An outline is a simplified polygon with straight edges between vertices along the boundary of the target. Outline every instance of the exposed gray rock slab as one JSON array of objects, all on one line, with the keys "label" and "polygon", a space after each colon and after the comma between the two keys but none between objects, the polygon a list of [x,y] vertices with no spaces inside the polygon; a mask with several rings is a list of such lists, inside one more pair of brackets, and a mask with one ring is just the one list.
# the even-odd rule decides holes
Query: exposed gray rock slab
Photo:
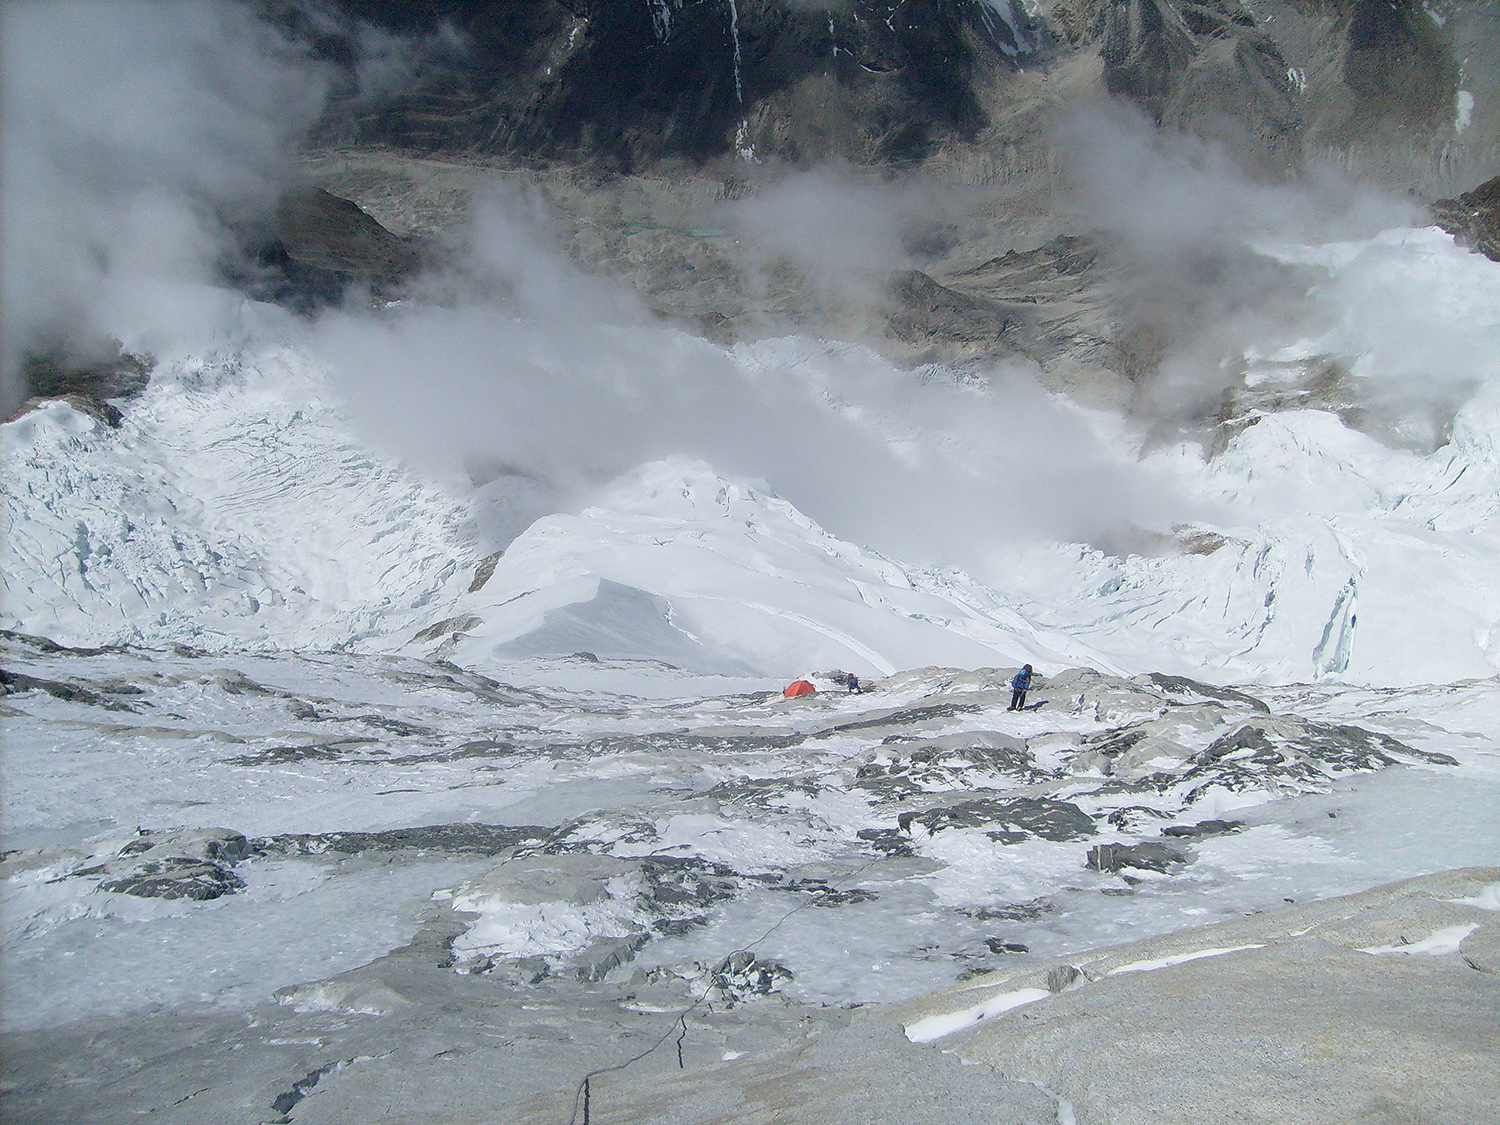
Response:
[{"label": "exposed gray rock slab", "polygon": [[221,864],[202,862],[184,857],[169,857],[158,860],[143,860],[118,877],[104,881],[100,886],[100,890],[124,893],[147,898],[209,900],[241,890],[245,884],[239,876]]},{"label": "exposed gray rock slab", "polygon": [[1182,850],[1152,841],[1146,841],[1135,845],[1113,844],[1099,845],[1089,850],[1086,865],[1089,869],[1104,872],[1116,872],[1129,868],[1159,872],[1165,872],[1173,867],[1187,862],[1188,858]]},{"label": "exposed gray rock slab", "polygon": [[1500,917],[1469,934],[1461,943],[1460,954],[1465,962],[1474,970],[1485,973],[1500,976]]},{"label": "exposed gray rock slab", "polygon": [[1047,775],[1036,768],[1023,740],[994,731],[972,731],[930,739],[916,745],[884,743],[865,753],[866,761],[858,767],[852,784],[883,799],[897,799],[922,793],[977,787],[979,778],[1027,783],[1044,779]]},{"label": "exposed gray rock slab", "polygon": [[822,1125],[956,1125],[983,1122],[987,1125],[1056,1125],[1056,1105],[1045,1093],[1031,1085],[1009,1081],[985,1067],[968,1067],[949,1055],[911,1048],[897,1028],[876,1011],[843,1014],[844,1026],[823,1026],[794,1046],[777,1052],[727,1061],[703,1071],[676,1070],[674,1066],[600,1079],[596,1093],[599,1121],[675,1124],[816,1122]]},{"label": "exposed gray rock slab", "polygon": [[25,872],[49,871],[52,883],[68,879],[99,879],[98,890],[150,898],[210,900],[241,890],[246,884],[231,868],[249,855],[252,847],[243,834],[223,828],[198,828],[156,832],[140,830],[128,836],[103,839],[88,847],[47,847],[7,853],[0,861],[0,877],[9,877]]},{"label": "exposed gray rock slab", "polygon": [[1185,677],[1156,673],[1151,673],[1145,678],[1169,695],[1185,697],[1189,700],[1206,699],[1230,703],[1246,704],[1263,713],[1269,713],[1269,708],[1264,702],[1242,691],[1208,684]]},{"label": "exposed gray rock slab", "polygon": [[131,711],[135,709],[81,684],[42,679],[0,668],[0,694],[19,694],[32,691],[42,691],[60,700],[85,703],[116,711]]},{"label": "exposed gray rock slab", "polygon": [[[968,1061],[992,1065],[1008,1077],[1041,1083],[1070,1102],[1079,1125],[1154,1125],[1310,1121],[1328,1125],[1382,1122],[1465,1123],[1491,1119],[1500,1098],[1500,980],[1467,964],[1456,940],[1466,932],[1483,962],[1500,919],[1475,902],[1500,876],[1500,868],[1475,868],[1405,881],[1359,894],[1281,910],[1068,959],[1081,977],[1065,981],[1056,967],[1005,972],[910,1003],[897,1011],[912,1035],[954,1047]],[[1006,996],[1028,1001],[1002,1011]]]},{"label": "exposed gray rock slab", "polygon": [[1244,825],[1241,821],[1214,819],[1208,819],[1189,825],[1174,825],[1163,828],[1162,834],[1169,837],[1192,838],[1229,834],[1237,831]]},{"label": "exposed gray rock slab", "polygon": [[[6,1121],[15,1125],[103,1125],[138,1115],[173,1125],[406,1123],[432,1125],[564,1125],[584,1073],[623,1062],[659,1042],[659,1048],[625,1070],[598,1076],[589,1084],[593,1123],[829,1121],[838,1125],[958,1125],[982,1120],[997,1125],[1054,1125],[1054,1106],[1042,1092],[935,1052],[914,1048],[881,1012],[798,1005],[748,991],[728,1010],[719,999],[677,1022],[674,1013],[631,1008],[635,998],[568,977],[545,995],[490,976],[462,976],[436,966],[430,943],[418,942],[335,980],[283,989],[279,1003],[243,1012],[177,1011],[7,1037]],[[776,975],[777,965],[745,956],[718,967],[739,986]]]},{"label": "exposed gray rock slab", "polygon": [[901,813],[897,820],[902,831],[912,832],[917,825],[931,834],[949,828],[985,827],[997,833],[996,837],[1012,842],[1033,834],[1047,840],[1062,841],[1092,835],[1095,829],[1092,819],[1074,803],[1047,798],[1016,797],[1012,798],[978,798],[916,812]]},{"label": "exposed gray rock slab", "polygon": [[[761,1123],[1054,1125],[1071,1111],[1078,1124],[1472,1122],[1490,1120],[1500,1089],[1500,976],[1472,969],[1458,952],[1413,952],[1436,930],[1468,929],[1463,948],[1491,949],[1500,912],[1488,908],[1500,868],[1453,872],[993,974],[893,1009],[843,1009],[791,1004],[774,995],[700,1006],[678,1023],[670,1000],[691,994],[667,989],[654,1009],[637,1006],[635,993],[565,977],[545,994],[519,980],[454,974],[441,959],[457,927],[440,912],[410,944],[356,971],[282,991],[279,1003],[241,1012],[176,1010],[6,1037],[6,1120],[17,1125],[114,1123],[129,1115],[179,1125],[283,1121],[563,1125],[582,1076],[659,1046],[635,1064],[590,1080],[591,1121],[602,1123]],[[1035,990],[1032,1001],[925,1045],[907,1041],[900,1025],[962,1012],[1022,989]],[[776,975],[774,964],[743,953],[714,970],[743,979]]]},{"label": "exposed gray rock slab", "polygon": [[1044,1009],[1017,1013],[1021,1032],[1006,1038],[992,1032],[968,1054],[1011,1074],[1038,1073],[1073,1102],[1080,1122],[1140,1123],[1279,1122],[1310,1119],[1321,1123],[1378,1121],[1471,1122],[1483,1120],[1496,1104],[1495,1062],[1500,1061],[1500,1038],[1494,1016],[1500,1011],[1500,989],[1476,987],[1469,969],[1405,958],[1386,960],[1312,940],[1288,949],[1260,950],[1185,964],[1157,974],[1136,974],[1106,988],[1060,995]]},{"label": "exposed gray rock slab", "polygon": [[257,850],[266,853],[307,856],[328,854],[341,855],[411,851],[459,854],[502,855],[525,843],[545,837],[549,830],[539,826],[495,825],[465,822],[392,829],[379,832],[342,832],[287,834],[259,838],[253,841]]}]

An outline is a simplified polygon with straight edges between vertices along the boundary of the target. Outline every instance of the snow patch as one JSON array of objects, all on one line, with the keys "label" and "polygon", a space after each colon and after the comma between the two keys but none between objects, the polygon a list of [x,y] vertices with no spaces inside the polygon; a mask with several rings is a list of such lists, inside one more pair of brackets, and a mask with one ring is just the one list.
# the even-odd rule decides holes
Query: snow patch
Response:
[{"label": "snow patch", "polygon": [[1477,897],[1449,900],[1455,903],[1472,906],[1489,911],[1500,911],[1500,882],[1488,885]]},{"label": "snow patch", "polygon": [[1468,129],[1471,123],[1474,104],[1474,95],[1468,90],[1459,90],[1456,95],[1456,99],[1454,129],[1456,133],[1462,133]]},{"label": "snow patch", "polygon": [[1201,959],[1215,957],[1240,951],[1263,948],[1262,944],[1250,944],[1232,947],[1219,947],[1206,949],[1189,953],[1172,955],[1166,957],[1134,961],[1110,970],[1107,975],[1112,976],[1128,973],[1153,971]]},{"label": "snow patch", "polygon": [[947,1036],[1015,1008],[1047,998],[1051,993],[1043,988],[1027,988],[999,994],[978,1005],[956,1012],[928,1017],[906,1026],[905,1033],[910,1042],[924,1043]]},{"label": "snow patch", "polygon": [[1392,953],[1419,954],[1439,956],[1458,952],[1463,941],[1471,933],[1478,928],[1478,923],[1471,923],[1442,928],[1423,939],[1414,943],[1361,947],[1359,951],[1371,954],[1388,954]]}]

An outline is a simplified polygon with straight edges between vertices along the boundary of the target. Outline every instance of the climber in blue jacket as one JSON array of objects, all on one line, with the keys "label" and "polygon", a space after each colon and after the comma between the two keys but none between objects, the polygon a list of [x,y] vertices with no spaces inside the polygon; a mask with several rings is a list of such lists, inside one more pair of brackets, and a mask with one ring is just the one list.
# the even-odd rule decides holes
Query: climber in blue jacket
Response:
[{"label": "climber in blue jacket", "polygon": [[1011,711],[1018,711],[1024,708],[1027,693],[1031,684],[1032,674],[1032,668],[1031,664],[1026,664],[1011,681],[1010,685],[1013,692],[1011,704],[1006,710]]}]

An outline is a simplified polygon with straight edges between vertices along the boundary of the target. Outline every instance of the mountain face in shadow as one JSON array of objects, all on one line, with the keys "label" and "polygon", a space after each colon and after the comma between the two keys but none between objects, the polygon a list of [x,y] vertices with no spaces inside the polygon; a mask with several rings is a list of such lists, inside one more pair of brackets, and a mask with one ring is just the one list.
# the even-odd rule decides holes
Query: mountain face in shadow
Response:
[{"label": "mountain face in shadow", "polygon": [[[899,4],[862,0],[841,4],[792,4],[767,0],[541,0],[525,4],[459,0],[394,3],[348,0],[337,6],[344,15],[400,35],[430,38],[438,47],[425,62],[418,89],[374,108],[346,105],[329,120],[328,131],[346,143],[516,156],[542,162],[586,160],[625,173],[673,156],[699,163],[750,146],[793,161],[841,157],[861,163],[920,161],[940,139],[973,140],[988,122],[975,86],[1041,46],[1042,30],[983,0],[921,0]],[[353,43],[341,34],[316,34],[285,10],[276,15],[284,25],[314,37],[316,49],[334,62],[353,58]]]},{"label": "mountain face in shadow", "polygon": [[[1092,140],[1057,130],[1058,120],[1109,99],[1133,104],[1158,130],[1204,137],[1260,181],[1294,180],[1319,163],[1431,202],[1443,224],[1481,252],[1494,249],[1491,178],[1500,166],[1500,5],[1482,0],[1188,0],[762,0],[258,0],[258,10],[299,47],[325,63],[335,92],[303,155],[302,176],[280,199],[221,216],[225,246],[219,280],[307,315],[348,299],[394,301],[423,269],[450,266],[448,233],[462,228],[480,172],[519,171],[550,209],[575,266],[629,284],[652,314],[722,343],[790,331],[869,344],[902,366],[979,366],[1015,356],[1039,366],[1050,387],[1088,399],[1161,411],[1147,392],[1166,355],[1220,311],[1221,288],[1195,280],[1268,265],[1206,255],[1179,265],[1169,286],[1127,258],[1090,216],[1068,209],[1062,167]],[[755,218],[752,205],[788,172],[828,163],[875,187],[925,184],[871,277],[838,276]],[[21,366],[22,396],[128,397],[136,383],[98,390],[98,356],[116,360],[116,341],[63,335],[34,342]],[[1295,389],[1344,409],[1327,372],[1349,366],[1320,359],[1294,374]],[[1217,426],[1244,414],[1215,400],[1191,409]]]},{"label": "mountain face in shadow", "polygon": [[1024,76],[1064,70],[1073,91],[1131,100],[1158,124],[1215,139],[1265,174],[1289,175],[1305,157],[1354,152],[1386,180],[1400,173],[1400,161],[1442,159],[1442,149],[1493,154],[1497,144],[1495,63],[1500,63],[1500,12],[1479,0],[1263,0],[1252,8],[1240,0],[825,0],[330,0],[315,23],[298,4],[267,0],[266,16],[348,74],[351,94],[369,28],[417,44],[411,78],[395,96],[337,98],[318,139],[323,143],[518,160],[535,165],[586,163],[605,172],[631,173],[674,159],[698,165],[726,156],[803,165],[832,158],[854,164],[910,166],[946,149],[990,145],[1023,100]]}]

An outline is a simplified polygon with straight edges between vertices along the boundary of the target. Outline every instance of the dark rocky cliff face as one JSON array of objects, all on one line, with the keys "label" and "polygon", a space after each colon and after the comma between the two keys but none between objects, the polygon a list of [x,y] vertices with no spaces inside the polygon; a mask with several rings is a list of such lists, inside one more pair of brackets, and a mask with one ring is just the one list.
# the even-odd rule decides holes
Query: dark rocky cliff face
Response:
[{"label": "dark rocky cliff face", "polygon": [[1239,0],[1211,0],[1205,3],[1163,0],[1128,0],[1101,5],[1099,39],[1105,86],[1113,96],[1130,98],[1148,112],[1157,123],[1221,140],[1256,164],[1283,171],[1296,164],[1302,127],[1302,96],[1278,44]]},{"label": "dark rocky cliff face", "polygon": [[424,262],[420,245],[392,233],[355,203],[313,186],[285,193],[270,213],[220,214],[234,245],[221,256],[218,265],[221,278],[259,300],[277,303],[301,313],[311,313],[340,301],[351,286],[363,288],[376,298],[393,297]]},{"label": "dark rocky cliff face", "polygon": [[1438,26],[1418,0],[1358,0],[1349,11],[1343,58],[1343,82],[1370,114],[1383,118],[1406,118],[1415,124],[1431,126],[1451,120],[1458,83],[1458,66],[1445,48]]},{"label": "dark rocky cliff face", "polygon": [[[1481,0],[1083,0],[744,0],[257,0],[262,14],[329,67],[337,91],[305,154],[306,183],[277,207],[229,221],[240,247],[223,262],[224,277],[253,295],[311,313],[351,292],[394,297],[464,217],[477,179],[497,171],[516,173],[547,201],[568,254],[581,268],[625,281],[654,314],[723,341],[790,329],[870,343],[901,364],[981,365],[1021,355],[1067,393],[1154,410],[1147,387],[1184,332],[1218,312],[1213,285],[1162,289],[1067,205],[1058,172],[1067,155],[1055,127],[1059,114],[1109,97],[1134,103],[1158,128],[1200,135],[1224,147],[1256,178],[1293,179],[1315,160],[1426,198],[1454,195],[1500,170],[1500,4]],[[934,184],[881,277],[843,285],[737,223],[736,201],[769,189],[782,173],[833,161],[882,184]],[[382,95],[358,89],[371,27],[412,46],[410,74]],[[1489,188],[1437,209],[1445,224],[1489,253]],[[1183,264],[1183,277],[1229,268],[1212,261]],[[41,376],[29,379],[36,393],[61,393]],[[1298,394],[1317,371],[1295,373]],[[51,359],[33,372],[72,369]]]},{"label": "dark rocky cliff face", "polygon": [[29,398],[1,421],[8,421],[31,409],[37,402],[60,399],[112,426],[120,425],[121,413],[109,400],[129,399],[140,393],[148,383],[154,360],[148,356],[126,353],[115,341],[94,341],[87,349],[77,341],[57,341],[24,357],[21,372],[21,384]]},{"label": "dark rocky cliff face", "polygon": [[[1073,395],[1161,412],[1150,387],[1163,361],[1201,324],[1235,312],[1212,277],[1267,266],[1213,257],[1179,263],[1169,286],[1068,207],[1058,174],[1068,155],[1054,126],[1060,115],[1106,98],[1132,102],[1159,129],[1202,136],[1227,150],[1253,178],[1291,180],[1317,161],[1419,196],[1453,195],[1500,168],[1500,5],[1477,0],[991,0],[326,0],[321,9],[265,0],[267,15],[350,78],[312,140],[311,177],[401,233],[437,233],[466,213],[466,175],[516,171],[545,200],[574,263],[625,282],[657,316],[724,341],[789,330],[867,342],[901,364],[981,365],[1016,356],[1039,365],[1050,384]],[[832,282],[795,254],[759,245],[766,232],[737,226],[736,201],[771,189],[781,174],[832,161],[882,183],[936,184],[882,280],[856,286]],[[318,304],[356,281],[378,292],[400,278],[396,264],[418,262],[411,244],[351,230],[320,251],[325,225],[361,218],[323,202],[310,223],[277,222],[273,251],[287,257],[283,300]],[[387,97],[355,96],[363,25],[421,44],[412,80]],[[1285,401],[1343,401],[1325,385],[1332,360],[1285,374]],[[1218,424],[1234,422],[1216,400],[1190,408]],[[1480,212],[1459,199],[1444,213],[1452,223]],[[1258,293],[1280,283],[1270,276],[1246,283]]]},{"label": "dark rocky cliff face", "polygon": [[1217,139],[1263,170],[1294,168],[1308,155],[1323,159],[1355,152],[1367,171],[1391,182],[1411,173],[1410,163],[1451,158],[1453,149],[1478,146],[1492,159],[1496,144],[1495,120],[1468,136],[1457,112],[1460,88],[1490,83],[1486,73],[1496,65],[1500,13],[1479,2],[1423,3],[1419,0],[1075,0],[1054,6],[1053,13],[1079,46],[1096,45],[1102,59],[1104,85],[1112,95],[1132,99],[1160,124]]},{"label": "dark rocky cliff face", "polygon": [[[973,139],[987,122],[975,84],[1040,42],[1040,31],[1025,24],[1014,28],[983,0],[852,0],[837,4],[790,4],[767,0],[537,0],[533,3],[430,0],[400,3],[345,0],[336,7],[344,16],[406,35],[429,35],[448,27],[463,45],[428,59],[419,88],[374,109],[345,104],[330,115],[325,135],[343,142],[516,157],[537,162],[586,160],[625,173],[674,157],[699,163],[753,144],[761,155],[799,161],[841,157],[863,163],[919,161],[942,138]],[[353,42],[336,32],[317,34],[289,8],[276,7],[272,18],[315,39],[317,49],[330,60],[353,58]]]},{"label": "dark rocky cliff face", "polygon": [[[1490,102],[1500,57],[1500,6],[1470,0],[1034,0],[810,0],[327,0],[316,24],[291,0],[264,0],[269,17],[332,62],[354,67],[360,23],[428,43],[413,86],[382,101],[338,100],[323,126],[321,142],[519,160],[535,165],[587,163],[609,172],[640,172],[665,161],[707,162],[736,154],[801,165],[835,158],[861,165],[911,165],[945,149],[990,146],[1014,104],[1016,76],[1097,58],[1096,92],[1134,101],[1157,123],[1219,140],[1262,174],[1289,175],[1306,158],[1359,150],[1370,171],[1390,180],[1410,172],[1404,165],[1452,159],[1456,148],[1482,159],[1500,154],[1500,118]],[[1457,112],[1459,91],[1468,87],[1479,100],[1472,122]],[[1372,145],[1399,158],[1371,160]]]},{"label": "dark rocky cliff face", "polygon": [[1453,235],[1460,244],[1465,245],[1495,261],[1500,263],[1500,175],[1468,192],[1462,193],[1457,198],[1438,201],[1431,206],[1431,212],[1438,225]]},{"label": "dark rocky cliff face", "polygon": [[[310,314],[347,297],[393,299],[424,265],[443,265],[481,179],[501,171],[544,199],[567,255],[583,270],[623,281],[654,315],[723,342],[790,330],[869,343],[900,365],[984,366],[1014,356],[1039,366],[1050,386],[1083,399],[1163,413],[1151,386],[1166,359],[1200,324],[1233,313],[1213,284],[1191,280],[1251,268],[1208,257],[1177,263],[1178,284],[1165,285],[1067,203],[1067,144],[1055,124],[1070,111],[1109,98],[1131,102],[1159,129],[1209,138],[1257,179],[1294,179],[1317,162],[1431,201],[1436,219],[1473,249],[1497,257],[1495,172],[1500,169],[1500,3],[1488,0],[602,0],[248,0],[298,46],[326,64],[335,93],[303,156],[304,181],[278,201],[219,216],[228,234],[219,277],[255,297]],[[905,189],[922,198],[873,276],[838,279],[737,210],[790,172],[832,162],[864,183]],[[113,340],[67,338],[34,341],[18,372],[23,396],[73,396],[105,415],[144,386],[149,362],[121,356]],[[1338,357],[1323,357],[1277,382],[1277,398],[1345,409]],[[400,45],[408,72],[381,92],[363,86],[372,32]],[[1224,403],[1193,404],[1194,415],[1232,426],[1251,400],[1229,385]],[[853,223],[810,240],[876,238]]]}]

